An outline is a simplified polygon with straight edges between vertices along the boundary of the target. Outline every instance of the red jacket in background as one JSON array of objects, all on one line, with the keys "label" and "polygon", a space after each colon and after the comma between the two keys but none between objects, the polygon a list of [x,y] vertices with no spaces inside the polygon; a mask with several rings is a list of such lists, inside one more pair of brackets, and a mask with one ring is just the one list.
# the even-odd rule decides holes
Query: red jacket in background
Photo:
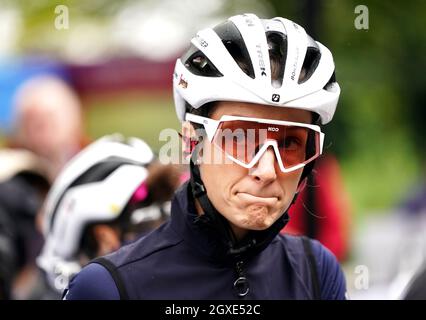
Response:
[{"label": "red jacket in background", "polygon": [[327,155],[317,160],[314,173],[308,180],[306,187],[300,193],[295,204],[289,209],[290,221],[282,231],[284,233],[299,235],[306,235],[319,241],[333,253],[340,261],[344,260],[347,256],[349,245],[350,202],[344,187],[338,163],[334,156]]}]

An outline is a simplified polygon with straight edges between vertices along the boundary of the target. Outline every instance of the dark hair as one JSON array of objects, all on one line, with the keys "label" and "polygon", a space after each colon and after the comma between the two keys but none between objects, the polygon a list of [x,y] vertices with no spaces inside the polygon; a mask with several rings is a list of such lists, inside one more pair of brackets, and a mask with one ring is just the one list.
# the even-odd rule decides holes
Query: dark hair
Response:
[{"label": "dark hair", "polygon": [[[121,238],[123,238],[127,232],[133,231],[132,228],[130,219],[132,214],[136,209],[156,203],[161,204],[170,200],[179,184],[180,172],[176,166],[170,165],[162,165],[160,162],[156,161],[148,165],[147,167],[149,174],[147,178],[144,182],[149,190],[148,195],[142,202],[133,203],[129,202],[117,219],[102,224],[119,230]],[[99,248],[98,242],[95,236],[94,230],[95,226],[100,224],[99,221],[86,226],[83,232],[79,248],[81,253],[85,254],[90,259],[96,258]]]},{"label": "dark hair", "polygon": [[80,250],[79,254],[82,253],[90,259],[96,258],[99,250],[99,246],[97,238],[96,238],[94,230],[97,225],[101,224],[106,225],[114,229],[115,228],[120,230],[120,232],[124,232],[128,227],[130,223],[131,210],[127,210],[127,208],[125,208],[122,214],[120,214],[118,218],[112,221],[108,222],[101,222],[103,223],[96,222],[89,224],[84,228],[81,240],[79,246]]}]

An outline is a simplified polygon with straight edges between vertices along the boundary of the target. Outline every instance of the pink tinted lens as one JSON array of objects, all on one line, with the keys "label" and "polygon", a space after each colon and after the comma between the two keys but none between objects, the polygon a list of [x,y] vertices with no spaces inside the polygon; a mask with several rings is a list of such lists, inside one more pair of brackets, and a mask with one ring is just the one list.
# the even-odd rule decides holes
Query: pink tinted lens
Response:
[{"label": "pink tinted lens", "polygon": [[290,168],[303,163],[306,164],[319,156],[320,143],[319,132],[305,127],[268,124],[249,121],[237,120],[221,122],[213,140],[215,144],[227,154],[232,157],[246,164],[250,163],[264,143],[269,140],[275,140],[277,143],[281,159],[285,168]]}]

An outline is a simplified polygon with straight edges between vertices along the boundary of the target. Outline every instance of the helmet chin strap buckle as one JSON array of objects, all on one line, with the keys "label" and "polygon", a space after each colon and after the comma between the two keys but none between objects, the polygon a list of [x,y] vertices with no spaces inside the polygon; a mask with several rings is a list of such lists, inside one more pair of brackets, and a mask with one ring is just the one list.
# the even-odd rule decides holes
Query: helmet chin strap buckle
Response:
[{"label": "helmet chin strap buckle", "polygon": [[204,185],[196,181],[194,181],[194,183],[192,185],[193,196],[196,198],[200,198],[199,197],[206,194],[206,191]]}]

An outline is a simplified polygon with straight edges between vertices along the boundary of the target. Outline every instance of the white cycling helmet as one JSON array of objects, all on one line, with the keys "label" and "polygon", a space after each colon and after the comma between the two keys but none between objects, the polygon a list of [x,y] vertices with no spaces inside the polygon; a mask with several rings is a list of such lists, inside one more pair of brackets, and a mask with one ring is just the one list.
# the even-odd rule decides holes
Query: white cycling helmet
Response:
[{"label": "white cycling helmet", "polygon": [[118,135],[104,137],[91,144],[74,157],[66,166],[57,178],[50,190],[45,203],[43,231],[45,238],[45,243],[37,262],[40,268],[45,271],[52,286],[59,290],[63,289],[62,284],[66,285],[68,277],[79,271],[80,266],[76,259],[84,229],[90,224],[113,221],[120,216],[131,198],[148,176],[148,170],[144,167],[153,160],[154,156],[149,146],[141,140],[136,138],[130,138],[126,141]]},{"label": "white cycling helmet", "polygon": [[[176,63],[173,79],[175,105],[178,118],[184,120],[187,104],[196,109],[209,102],[218,101],[236,101],[307,110],[318,114],[322,124],[328,123],[334,115],[340,92],[340,88],[334,76],[335,67],[332,54],[325,46],[311,38],[301,26],[287,19],[278,17],[271,19],[259,19],[255,14],[245,14],[231,17],[225,22],[215,27],[202,30],[191,40],[191,47]],[[278,62],[275,73],[276,79],[271,78],[271,54]]]}]

